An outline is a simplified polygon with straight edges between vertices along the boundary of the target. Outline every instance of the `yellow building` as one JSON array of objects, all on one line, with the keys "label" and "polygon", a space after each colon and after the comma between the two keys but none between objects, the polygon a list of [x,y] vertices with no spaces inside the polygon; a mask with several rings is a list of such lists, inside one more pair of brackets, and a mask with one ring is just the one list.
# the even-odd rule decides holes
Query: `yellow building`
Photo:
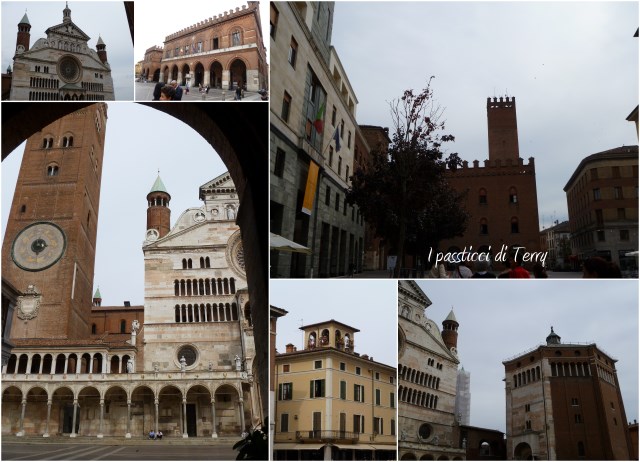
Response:
[{"label": "yellow building", "polygon": [[396,368],[377,362],[371,357],[355,352],[355,334],[360,330],[333,320],[300,327],[304,332],[304,348],[299,350],[291,343],[287,345],[286,352],[276,356],[276,389],[274,459],[279,460],[302,459],[347,460],[351,459],[392,460],[396,458]]}]

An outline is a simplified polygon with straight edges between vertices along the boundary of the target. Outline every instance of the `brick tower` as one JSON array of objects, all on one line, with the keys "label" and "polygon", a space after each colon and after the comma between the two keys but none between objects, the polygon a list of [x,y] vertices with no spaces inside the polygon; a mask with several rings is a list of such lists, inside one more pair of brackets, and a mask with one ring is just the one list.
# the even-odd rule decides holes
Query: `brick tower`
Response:
[{"label": "brick tower", "polygon": [[159,175],[156,180],[147,196],[148,205],[147,214],[147,237],[151,230],[155,230],[157,234],[156,238],[163,238],[170,230],[170,211],[169,204],[171,197],[167,191]]},{"label": "brick tower", "polygon": [[442,322],[443,328],[442,333],[442,337],[445,344],[448,349],[455,352],[457,351],[457,347],[458,331],[459,324],[452,309],[446,319]]},{"label": "brick tower", "polygon": [[11,285],[28,294],[19,301],[12,324],[11,338],[57,338],[78,339],[88,335],[91,310],[98,214],[107,111],[107,106],[102,103],[86,107],[56,121],[30,137],[27,141],[17,182],[2,248],[2,275]]},{"label": "brick tower", "polygon": [[504,97],[495,98],[487,98],[488,141],[489,145],[489,161],[512,159],[517,160],[519,157],[518,136],[515,97]]},{"label": "brick tower", "polygon": [[96,44],[96,48],[98,56],[103,64],[107,64],[107,56],[106,45],[100,36],[99,36],[98,40]]},{"label": "brick tower", "polygon": [[18,25],[18,29],[16,45],[16,54],[19,54],[25,51],[28,51],[30,46],[30,32],[31,26],[28,19],[26,12]]}]

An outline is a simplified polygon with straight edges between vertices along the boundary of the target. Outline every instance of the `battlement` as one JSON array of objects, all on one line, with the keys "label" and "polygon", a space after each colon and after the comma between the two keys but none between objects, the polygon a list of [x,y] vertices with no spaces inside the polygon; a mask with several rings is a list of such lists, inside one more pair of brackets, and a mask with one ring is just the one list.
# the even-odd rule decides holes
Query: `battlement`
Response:
[{"label": "battlement", "polygon": [[487,98],[487,109],[504,108],[515,108],[515,97],[511,97],[505,96],[507,97],[493,97],[493,99],[490,97]]},{"label": "battlement", "polygon": [[[519,158],[517,159],[499,159],[493,160],[485,159],[483,162],[483,166],[480,166],[480,161],[476,160],[472,161],[472,166],[469,166],[469,162],[465,160],[462,163],[462,167],[458,167],[455,171],[447,167],[447,173],[451,175],[464,174],[466,173],[475,175],[478,174],[505,174],[530,171],[535,173],[535,162],[534,157],[528,157],[528,164],[525,164],[523,158]],[[507,171],[509,169],[513,170],[513,172]]]},{"label": "battlement", "polygon": [[258,8],[259,2],[249,0],[248,5],[242,5],[242,7],[236,7],[235,10],[232,9],[218,15],[213,16],[181,30],[165,37],[165,43],[171,40],[179,37],[186,33],[192,33],[196,31],[215,24],[218,24],[237,17],[250,11],[253,11]]},{"label": "battlement", "polygon": [[162,52],[163,51],[163,47],[155,45],[149,48],[145,51],[145,54],[147,54],[154,51],[158,51]]}]

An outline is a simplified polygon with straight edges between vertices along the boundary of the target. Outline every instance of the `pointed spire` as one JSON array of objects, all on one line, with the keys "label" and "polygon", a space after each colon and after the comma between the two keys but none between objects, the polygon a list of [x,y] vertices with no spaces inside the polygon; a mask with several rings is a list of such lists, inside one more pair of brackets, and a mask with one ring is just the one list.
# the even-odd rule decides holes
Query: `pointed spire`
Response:
[{"label": "pointed spire", "polygon": [[67,0],[65,8],[63,11],[63,23],[65,23],[65,24],[71,21],[71,11],[68,6],[68,2]]},{"label": "pointed spire", "polygon": [[160,177],[159,172],[158,170],[158,175],[156,180],[153,185],[149,193],[154,192],[161,192],[168,193],[164,184]]},{"label": "pointed spire", "polygon": [[25,24],[30,25],[30,23],[27,15],[27,11],[25,9],[25,13],[23,17],[19,23],[17,24]]},{"label": "pointed spire", "polygon": [[99,287],[98,287],[93,297],[93,298],[100,299],[102,298],[100,292]]},{"label": "pointed spire", "polygon": [[100,45],[105,46],[105,44],[100,35],[99,36],[99,37],[97,41],[97,45]]},{"label": "pointed spire", "polygon": [[452,321],[457,323],[457,319],[456,318],[453,309],[453,305],[452,308],[449,314],[445,320],[446,321]]}]

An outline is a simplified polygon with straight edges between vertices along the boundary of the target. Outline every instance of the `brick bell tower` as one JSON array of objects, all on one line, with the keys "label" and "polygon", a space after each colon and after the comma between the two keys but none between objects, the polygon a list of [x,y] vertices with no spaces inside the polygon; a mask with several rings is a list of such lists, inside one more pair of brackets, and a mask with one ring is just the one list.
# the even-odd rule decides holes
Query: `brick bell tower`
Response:
[{"label": "brick bell tower", "polygon": [[450,350],[457,351],[457,347],[458,331],[459,323],[458,323],[452,308],[452,309],[447,317],[442,323],[443,326],[442,337],[446,347]]},{"label": "brick bell tower", "polygon": [[18,24],[18,28],[16,46],[16,54],[20,54],[24,52],[29,50],[30,44],[30,32],[31,26],[27,16],[26,11],[24,15]]},{"label": "brick bell tower", "polygon": [[171,198],[158,173],[158,176],[150,191],[147,196],[148,205],[147,214],[147,235],[149,238],[154,229],[157,233],[156,238],[161,238],[168,234],[170,227],[170,212],[169,203]]},{"label": "brick bell tower", "polygon": [[504,97],[495,98],[487,98],[488,141],[489,145],[489,161],[510,159],[517,160],[519,157],[519,152],[517,122],[515,97]]},{"label": "brick bell tower", "polygon": [[13,317],[10,338],[15,339],[46,338],[78,339],[89,336],[100,193],[107,112],[106,104],[100,103],[83,108],[55,121],[27,139],[2,247],[2,277],[26,295],[20,298]]}]

